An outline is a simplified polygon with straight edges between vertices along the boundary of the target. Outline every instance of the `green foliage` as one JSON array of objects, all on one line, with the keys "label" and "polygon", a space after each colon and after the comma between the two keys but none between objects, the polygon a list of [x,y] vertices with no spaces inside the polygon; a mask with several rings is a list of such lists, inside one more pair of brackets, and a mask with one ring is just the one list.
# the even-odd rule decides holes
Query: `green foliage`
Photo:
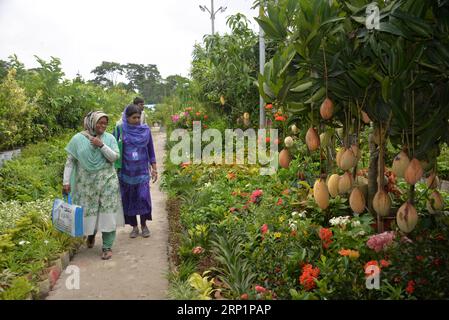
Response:
[{"label": "green foliage", "polygon": [[[194,49],[191,75],[193,80],[191,89],[195,98],[202,102],[207,102],[216,109],[221,109],[230,125],[245,112],[249,112],[253,116],[254,120],[257,119],[256,112],[258,105],[258,95],[257,90],[253,83],[256,79],[258,64],[257,36],[248,26],[247,18],[240,14],[229,17],[227,22],[233,33],[229,35],[221,35],[205,36],[203,45],[196,45]],[[225,100],[225,104],[221,106],[220,99],[222,95]]]}]

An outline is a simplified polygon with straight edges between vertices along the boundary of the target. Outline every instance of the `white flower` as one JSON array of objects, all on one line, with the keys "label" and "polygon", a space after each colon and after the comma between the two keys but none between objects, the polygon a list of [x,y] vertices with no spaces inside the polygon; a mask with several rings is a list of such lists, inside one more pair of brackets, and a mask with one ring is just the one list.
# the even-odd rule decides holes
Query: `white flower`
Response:
[{"label": "white flower", "polygon": [[22,245],[29,244],[31,243],[29,241],[21,240],[19,243],[19,245],[24,246]]},{"label": "white flower", "polygon": [[343,226],[347,225],[350,221],[350,217],[348,216],[344,216],[342,217],[336,217],[329,220],[331,221],[329,221],[332,226]]},{"label": "white flower", "polygon": [[49,241],[48,240],[44,240],[44,244],[47,245],[48,245]]},{"label": "white flower", "polygon": [[300,213],[296,211],[295,211],[293,212],[292,213],[292,217],[295,218],[306,218],[305,211],[303,211]]},{"label": "white flower", "polygon": [[359,232],[355,235],[360,236],[364,236],[366,234],[365,231],[364,232],[363,230]]},{"label": "white flower", "polygon": [[204,184],[205,189],[206,188],[211,186],[212,184],[209,182],[208,182]]},{"label": "white flower", "polygon": [[357,220],[352,222],[352,227],[357,227],[361,225],[360,221]]}]

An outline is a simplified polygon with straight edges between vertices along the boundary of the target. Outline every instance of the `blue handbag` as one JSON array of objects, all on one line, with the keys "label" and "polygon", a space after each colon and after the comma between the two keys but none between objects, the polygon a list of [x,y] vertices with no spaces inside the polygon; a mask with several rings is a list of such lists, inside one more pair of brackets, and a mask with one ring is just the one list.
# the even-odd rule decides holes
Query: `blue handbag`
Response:
[{"label": "blue handbag", "polygon": [[73,237],[80,237],[84,235],[83,226],[83,207],[73,204],[70,194],[68,195],[64,195],[63,199],[55,199],[52,210],[52,223],[56,229]]}]

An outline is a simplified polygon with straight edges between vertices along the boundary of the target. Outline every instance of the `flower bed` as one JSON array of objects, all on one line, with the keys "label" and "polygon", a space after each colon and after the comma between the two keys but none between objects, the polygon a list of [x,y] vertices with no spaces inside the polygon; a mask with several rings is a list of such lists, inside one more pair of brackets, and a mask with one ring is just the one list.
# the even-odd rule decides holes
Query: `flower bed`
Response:
[{"label": "flower bed", "polygon": [[[189,284],[189,277],[193,274],[203,274],[203,279],[206,283],[213,278],[214,297],[234,299],[439,299],[448,298],[449,286],[449,221],[447,212],[439,215],[429,215],[425,208],[425,199],[418,199],[417,207],[420,213],[420,218],[417,228],[407,235],[400,233],[393,221],[390,232],[378,235],[373,227],[375,220],[369,213],[353,215],[348,205],[348,200],[338,196],[330,201],[329,210],[320,210],[312,199],[310,185],[305,181],[298,181],[296,171],[302,160],[296,158],[288,169],[280,169],[275,176],[260,176],[258,167],[232,166],[174,165],[167,162],[164,178],[164,185],[171,197],[182,201],[179,224],[183,226],[177,252],[178,263],[171,273],[171,297],[175,299],[201,299],[205,291]],[[379,288],[368,289],[366,282],[379,273]],[[417,191],[426,188],[418,184]],[[446,205],[449,199],[445,193]]]}]

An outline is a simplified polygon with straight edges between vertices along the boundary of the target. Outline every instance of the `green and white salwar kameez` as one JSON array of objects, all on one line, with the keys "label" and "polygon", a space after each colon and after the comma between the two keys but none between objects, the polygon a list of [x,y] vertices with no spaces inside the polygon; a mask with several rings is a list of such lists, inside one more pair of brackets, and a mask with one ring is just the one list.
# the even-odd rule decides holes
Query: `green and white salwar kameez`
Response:
[{"label": "green and white salwar kameez", "polygon": [[102,148],[92,146],[89,139],[82,133],[76,134],[67,145],[66,150],[69,154],[65,168],[64,175],[64,184],[70,184],[73,203],[83,207],[84,217],[84,234],[87,236],[96,234],[96,232],[102,232],[103,238],[103,249],[111,249],[113,243],[115,238],[115,231],[117,227],[124,225],[124,220],[118,179],[114,166],[114,161],[118,159],[119,155],[119,150],[116,140],[113,135],[106,132],[99,137],[104,144]]}]

